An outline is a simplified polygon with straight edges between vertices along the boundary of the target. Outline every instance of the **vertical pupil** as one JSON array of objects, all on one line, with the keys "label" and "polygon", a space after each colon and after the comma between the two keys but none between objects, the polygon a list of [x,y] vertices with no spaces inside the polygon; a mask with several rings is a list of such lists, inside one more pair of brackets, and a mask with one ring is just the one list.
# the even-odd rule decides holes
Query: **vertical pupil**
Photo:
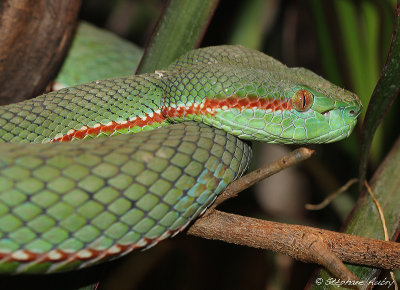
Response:
[{"label": "vertical pupil", "polygon": [[311,106],[313,102],[312,96],[310,92],[304,89],[300,89],[293,95],[292,100],[294,106],[297,111],[302,112],[303,112],[309,109]]},{"label": "vertical pupil", "polygon": [[302,108],[304,109],[306,106],[306,97],[305,92],[302,92]]}]

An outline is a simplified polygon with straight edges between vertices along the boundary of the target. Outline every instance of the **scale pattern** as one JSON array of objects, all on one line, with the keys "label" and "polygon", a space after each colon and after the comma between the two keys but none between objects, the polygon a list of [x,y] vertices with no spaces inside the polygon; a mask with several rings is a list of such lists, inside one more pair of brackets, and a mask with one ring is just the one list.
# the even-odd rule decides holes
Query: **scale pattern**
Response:
[{"label": "scale pattern", "polygon": [[[3,154],[0,160],[0,250],[0,272],[34,273],[59,271],[92,264],[101,259],[119,256],[137,248],[150,246],[180,230],[203,211],[229,183],[245,171],[251,155],[249,145],[223,131],[195,123],[181,123],[152,131],[131,135],[122,135],[111,138],[102,138],[76,143],[30,145],[26,144],[2,144],[0,148]],[[28,157],[25,152],[27,145],[31,153]]]},{"label": "scale pattern", "polygon": [[60,90],[23,102],[0,107],[0,142],[17,142],[46,143],[65,135],[72,130],[79,130],[83,128],[93,128],[99,125],[107,125],[113,122],[122,125],[132,121],[132,127],[121,130],[112,130],[84,136],[87,139],[95,137],[108,136],[130,132],[134,133],[144,130],[150,130],[163,125],[163,119],[139,126],[134,122],[138,120],[145,120],[152,121],[152,117],[160,108],[160,99],[163,93],[162,85],[154,75],[149,74],[144,75],[98,81]]}]

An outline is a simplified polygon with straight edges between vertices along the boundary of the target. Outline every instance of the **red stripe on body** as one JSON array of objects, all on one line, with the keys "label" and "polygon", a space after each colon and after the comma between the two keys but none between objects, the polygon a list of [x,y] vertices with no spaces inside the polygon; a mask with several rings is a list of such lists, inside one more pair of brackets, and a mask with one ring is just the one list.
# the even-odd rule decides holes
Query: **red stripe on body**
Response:
[{"label": "red stripe on body", "polygon": [[138,117],[130,121],[126,121],[125,123],[121,124],[114,121],[107,125],[100,124],[99,126],[93,127],[85,127],[84,129],[76,130],[65,135],[61,137],[53,139],[51,142],[63,142],[70,141],[73,139],[82,139],[88,135],[93,135],[95,136],[103,132],[111,133],[118,130],[127,129],[137,126],[141,127],[152,124],[156,122],[160,123],[166,119],[163,115],[154,112],[152,118],[147,114],[145,114],[144,118]]},{"label": "red stripe on body", "polygon": [[70,141],[73,139],[82,139],[88,135],[93,135],[95,136],[103,132],[111,133],[118,130],[127,129],[137,126],[142,127],[156,122],[160,123],[168,117],[181,117],[194,114],[199,115],[206,114],[213,115],[217,114],[216,109],[220,109],[222,110],[234,108],[241,110],[255,108],[263,110],[270,110],[274,111],[283,110],[293,110],[291,99],[266,99],[249,96],[242,98],[236,96],[232,96],[224,99],[213,99],[205,98],[204,102],[200,104],[193,104],[189,106],[175,107],[163,107],[160,114],[154,112],[152,117],[145,113],[144,120],[140,117],[138,117],[133,120],[120,124],[114,121],[107,125],[100,124],[99,126],[90,128],[86,127],[84,129],[76,130],[61,137],[53,139],[51,142],[63,142]]},{"label": "red stripe on body", "polygon": [[291,99],[267,99],[248,96],[248,97],[241,98],[234,96],[223,99],[210,99],[206,98],[202,104],[202,106],[199,104],[193,104],[187,107],[180,107],[176,108],[170,107],[164,107],[162,110],[162,115],[170,117],[182,117],[186,115],[193,114],[201,115],[205,114],[216,115],[216,109],[222,109],[222,110],[234,108],[241,110],[246,109],[250,109],[255,108],[263,110],[270,110],[275,111],[282,110],[292,110],[293,108],[291,101]]}]

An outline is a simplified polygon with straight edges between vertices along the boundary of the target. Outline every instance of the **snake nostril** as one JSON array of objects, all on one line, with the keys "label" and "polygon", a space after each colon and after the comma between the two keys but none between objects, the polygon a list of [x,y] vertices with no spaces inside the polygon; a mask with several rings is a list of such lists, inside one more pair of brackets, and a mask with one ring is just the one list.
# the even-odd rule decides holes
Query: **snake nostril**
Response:
[{"label": "snake nostril", "polygon": [[348,116],[352,117],[353,118],[358,116],[361,110],[359,108],[355,107],[351,107],[347,109],[347,112]]}]

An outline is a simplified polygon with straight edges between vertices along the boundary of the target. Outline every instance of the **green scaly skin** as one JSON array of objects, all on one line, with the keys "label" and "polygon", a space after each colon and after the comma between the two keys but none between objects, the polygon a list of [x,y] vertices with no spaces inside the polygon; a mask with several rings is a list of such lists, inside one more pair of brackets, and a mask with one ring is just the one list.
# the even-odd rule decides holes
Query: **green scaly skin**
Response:
[{"label": "green scaly skin", "polygon": [[[300,144],[333,142],[347,137],[354,128],[362,104],[355,95],[334,85],[303,68],[290,69],[279,62],[259,52],[238,46],[220,46],[191,51],[179,59],[167,70],[144,75],[94,82],[54,92],[21,103],[0,107],[0,140],[17,144],[0,144],[0,273],[45,273],[79,268],[120,256],[140,247],[148,247],[179,231],[206,209],[226,186],[246,170],[251,154],[249,145],[237,138],[270,142]],[[56,144],[20,144],[25,143],[46,143],[89,127],[122,125],[139,117],[145,121],[154,118],[154,123],[122,129],[115,128],[100,133],[86,134],[84,138],[93,140]],[[220,102],[233,97],[236,101],[273,100],[290,105],[287,109],[264,109],[256,107],[203,107],[206,102]],[[312,94],[312,107],[302,113],[291,106],[292,97],[298,90],[306,90]],[[188,120],[201,121],[172,124]],[[111,138],[93,138],[100,136],[114,136]]]},{"label": "green scaly skin", "polygon": [[56,85],[67,87],[102,79],[121,77],[125,77],[134,74],[143,52],[143,50],[134,44],[107,31],[98,28],[87,22],[80,21],[77,30],[67,57],[56,80]]}]

